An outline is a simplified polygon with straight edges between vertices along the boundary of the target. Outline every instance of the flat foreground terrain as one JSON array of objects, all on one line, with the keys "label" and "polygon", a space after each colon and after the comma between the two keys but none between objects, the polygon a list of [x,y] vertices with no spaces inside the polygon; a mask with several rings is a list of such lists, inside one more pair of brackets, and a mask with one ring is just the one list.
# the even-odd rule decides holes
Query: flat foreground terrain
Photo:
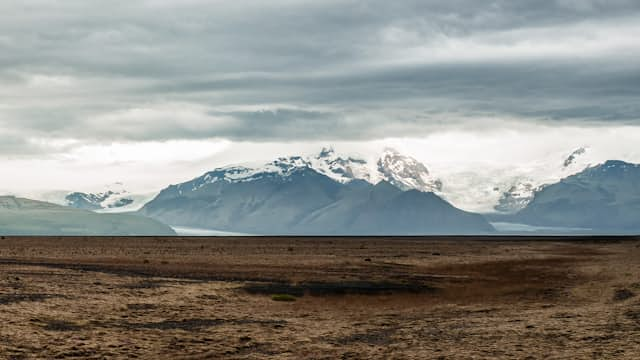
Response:
[{"label": "flat foreground terrain", "polygon": [[173,238],[1,238],[0,242],[0,359],[98,358],[191,359],[363,359],[467,359],[471,358],[564,359],[640,358],[640,238],[580,239],[576,240],[517,238]]}]

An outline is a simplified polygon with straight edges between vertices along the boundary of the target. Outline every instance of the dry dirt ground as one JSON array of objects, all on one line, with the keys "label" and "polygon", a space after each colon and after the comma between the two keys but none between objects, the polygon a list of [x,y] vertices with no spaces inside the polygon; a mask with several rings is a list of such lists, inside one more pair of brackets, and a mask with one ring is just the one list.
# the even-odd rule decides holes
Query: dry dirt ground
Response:
[{"label": "dry dirt ground", "polygon": [[[69,238],[0,238],[0,359],[110,358],[175,359],[499,359],[640,359],[640,238],[561,239],[505,238]],[[278,294],[292,295],[296,301],[275,301],[271,296]]]}]

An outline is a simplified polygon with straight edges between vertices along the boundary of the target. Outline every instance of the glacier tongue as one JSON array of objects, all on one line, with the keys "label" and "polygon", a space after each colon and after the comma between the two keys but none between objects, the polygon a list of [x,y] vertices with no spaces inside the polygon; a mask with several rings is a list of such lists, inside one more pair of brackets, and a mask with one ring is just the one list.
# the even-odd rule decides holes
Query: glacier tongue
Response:
[{"label": "glacier tongue", "polygon": [[494,209],[499,212],[506,213],[514,213],[526,207],[533,199],[535,192],[539,190],[542,186],[535,187],[530,181],[532,180],[525,180],[521,182],[515,182],[508,190],[503,193]]}]

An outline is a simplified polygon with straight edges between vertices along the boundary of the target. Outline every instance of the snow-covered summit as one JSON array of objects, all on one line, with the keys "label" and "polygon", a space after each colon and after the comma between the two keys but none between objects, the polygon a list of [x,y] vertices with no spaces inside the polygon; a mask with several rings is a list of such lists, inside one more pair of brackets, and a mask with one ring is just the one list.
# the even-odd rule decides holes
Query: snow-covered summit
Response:
[{"label": "snow-covered summit", "polygon": [[[543,168],[528,176],[519,176],[513,179],[508,188],[503,190],[500,198],[494,208],[496,211],[506,213],[514,213],[525,208],[533,199],[536,193],[542,190],[546,184],[553,183],[563,178],[580,172],[590,167],[593,161],[588,155],[589,147],[581,147],[574,150],[565,156],[561,164],[554,162],[549,163]],[[544,178],[539,175],[543,174]]]},{"label": "snow-covered summit", "polygon": [[142,207],[145,203],[151,199],[155,194],[135,194],[128,191],[123,183],[117,182],[105,186],[100,190],[92,192],[80,192],[82,191],[68,192],[64,197],[64,201],[59,203],[64,205],[76,208],[101,212],[118,212],[135,211]]},{"label": "snow-covered summit", "polygon": [[327,176],[339,182],[345,183],[355,179],[363,180],[375,184],[384,179],[376,170],[376,166],[364,159],[350,156],[344,156],[337,153],[332,147],[329,148],[323,148],[318,155],[309,157],[310,167],[318,172]]},{"label": "snow-covered summit", "polygon": [[262,165],[235,165],[218,168],[210,172],[190,183],[195,188],[219,181],[236,182],[244,182],[256,180],[269,176],[277,176],[286,177],[302,169],[310,169],[341,183],[346,183],[356,179],[375,184],[385,180],[404,190],[415,189],[426,192],[434,192],[442,189],[442,182],[431,175],[425,165],[413,158],[403,155],[392,149],[386,149],[374,162],[363,158],[339,154],[332,148],[323,148],[319,153],[309,156],[297,156],[282,157]]},{"label": "snow-covered summit", "polygon": [[442,182],[432,176],[424,164],[411,157],[403,155],[391,148],[386,148],[383,153],[382,157],[377,161],[378,170],[384,179],[403,190],[416,189],[426,192],[440,192],[442,189]]},{"label": "snow-covered summit", "polygon": [[578,162],[579,158],[587,152],[587,149],[584,147],[580,147],[572,152],[565,160],[563,164],[563,168],[567,168],[571,166],[571,165],[575,165]]},{"label": "snow-covered summit", "polygon": [[88,192],[71,192],[65,196],[66,205],[75,208],[90,210],[94,210],[118,208],[128,206],[134,202],[127,190],[122,188],[122,184],[118,183],[116,188],[94,193]]}]

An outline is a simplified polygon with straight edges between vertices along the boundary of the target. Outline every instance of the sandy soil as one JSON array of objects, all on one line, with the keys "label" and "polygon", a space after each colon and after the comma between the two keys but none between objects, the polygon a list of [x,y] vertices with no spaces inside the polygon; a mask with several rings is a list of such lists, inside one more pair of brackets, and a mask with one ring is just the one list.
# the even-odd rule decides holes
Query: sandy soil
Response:
[{"label": "sandy soil", "polygon": [[[580,239],[565,242],[558,239],[513,239],[503,238],[380,239],[350,238],[1,238],[0,248],[0,359],[102,358],[183,359],[489,359],[502,358],[525,359],[640,359],[640,238]],[[293,294],[295,301],[273,301],[273,294]]]}]

